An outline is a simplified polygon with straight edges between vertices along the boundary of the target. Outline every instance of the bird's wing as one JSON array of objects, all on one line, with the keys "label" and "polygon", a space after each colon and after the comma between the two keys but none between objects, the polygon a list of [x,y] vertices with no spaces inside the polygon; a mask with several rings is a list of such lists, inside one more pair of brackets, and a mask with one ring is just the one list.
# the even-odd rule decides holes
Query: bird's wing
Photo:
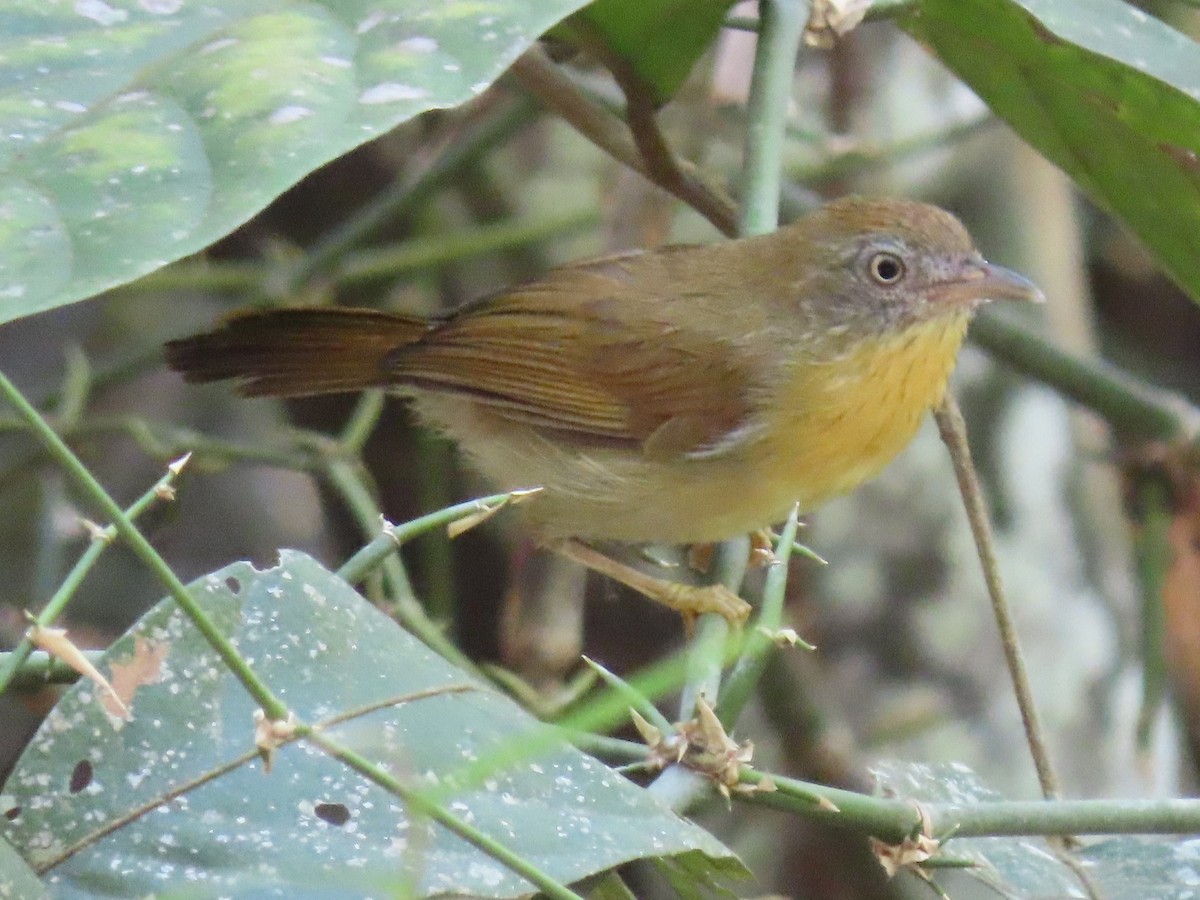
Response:
[{"label": "bird's wing", "polygon": [[751,375],[732,344],[677,321],[681,301],[659,304],[639,293],[637,315],[630,308],[630,293],[618,259],[559,270],[547,281],[492,297],[456,313],[414,343],[400,349],[389,362],[388,374],[399,382],[468,396],[504,418],[553,431],[577,444],[638,447],[650,458],[717,455],[749,433]]}]

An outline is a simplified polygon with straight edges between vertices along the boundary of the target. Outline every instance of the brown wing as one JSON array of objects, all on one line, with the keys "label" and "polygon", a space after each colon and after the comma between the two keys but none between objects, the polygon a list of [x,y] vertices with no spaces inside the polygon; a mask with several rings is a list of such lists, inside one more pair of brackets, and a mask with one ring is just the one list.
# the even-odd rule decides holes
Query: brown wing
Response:
[{"label": "brown wing", "polygon": [[[468,395],[509,419],[557,431],[582,444],[628,445],[660,458],[716,452],[734,435],[744,434],[749,413],[748,398],[751,377],[732,344],[680,321],[687,299],[646,296],[645,282],[629,276],[618,260],[556,271],[549,280],[492,298],[461,311],[394,355],[388,370],[399,381]],[[636,294],[630,282],[640,283]]]}]

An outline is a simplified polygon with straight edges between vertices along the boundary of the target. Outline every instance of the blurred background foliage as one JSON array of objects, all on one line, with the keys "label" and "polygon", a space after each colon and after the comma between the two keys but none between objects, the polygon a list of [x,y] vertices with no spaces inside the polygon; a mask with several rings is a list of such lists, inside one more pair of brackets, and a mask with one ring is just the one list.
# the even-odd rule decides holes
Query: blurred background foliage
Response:
[{"label": "blurred background foliage", "polygon": [[[185,581],[240,558],[269,564],[282,546],[305,550],[334,568],[374,534],[376,509],[397,522],[485,491],[444,440],[415,426],[402,401],[336,397],[285,403],[235,400],[227,387],[186,387],[159,363],[162,342],[205,328],[226,312],[254,303],[343,303],[432,312],[532,277],[561,261],[632,247],[717,239],[711,223],[613,160],[537,102],[529,80],[510,73],[485,90],[471,87],[504,69],[494,66],[407,100],[430,110],[336,124],[260,95],[251,104],[302,125],[303,134],[236,143],[239,166],[213,167],[209,182],[166,180],[161,200],[135,192],[112,201],[148,218],[117,252],[104,235],[36,300],[14,294],[0,338],[2,367],[47,413],[117,499],[133,498],[185,449],[198,453],[176,503],[144,519],[145,531]],[[802,53],[796,68],[784,206],[789,217],[846,192],[922,197],[959,213],[988,258],[1029,274],[1051,299],[1035,330],[1079,358],[1108,361],[1200,405],[1200,311],[1179,286],[1198,294],[1200,12],[1184,3],[921,0]],[[1003,568],[1027,646],[1031,675],[1069,795],[1160,797],[1193,792],[1200,691],[1200,549],[1195,463],[1168,441],[1112,440],[1114,429],[1045,386],[969,346],[955,377],[997,524]],[[877,481],[809,516],[803,539],[829,562],[794,561],[788,616],[818,652],[777,656],[739,731],[753,735],[762,765],[797,777],[864,788],[874,759],[963,761],[1009,797],[1038,795],[951,470],[932,425]],[[552,701],[574,673],[580,651],[626,673],[683,643],[679,617],[534,554],[512,519],[502,517],[453,541],[427,535],[405,553],[415,593],[469,657],[514,669]],[[594,52],[599,39],[622,59],[642,61],[669,144],[715,182],[736,185],[754,34],[719,24],[755,11],[718,2],[688,10],[684,59],[659,57],[679,18],[629,26],[618,3],[596,4],[547,43],[581,94],[612,110],[624,101]],[[0,418],[0,631],[12,644],[87,542],[66,481],[8,418]],[[805,897],[880,897],[884,881],[858,840],[767,812],[705,817],[770,889]],[[160,587],[118,546],[86,580],[64,623],[79,643],[102,647],[160,596]],[[1,753],[11,763],[49,699],[3,697]],[[294,41],[325,41],[323,6],[262,51],[295,89]],[[5,170],[9,185],[46,174],[72,156],[16,155]],[[202,187],[226,207],[225,218],[185,217],[177,196]],[[569,12],[568,4],[522,23],[532,38]],[[54,257],[54,242],[26,249],[29,272]],[[325,440],[351,424],[362,455]],[[168,68],[188,56],[180,40],[151,63]],[[173,111],[145,108],[138,113],[161,126]],[[112,289],[87,303],[61,305],[103,285]],[[518,604],[517,588],[554,602]],[[50,143],[73,127],[47,120]],[[1143,521],[1163,523],[1148,546]],[[1087,189],[1079,191],[1040,149]],[[1178,705],[1163,703],[1170,682]]]}]

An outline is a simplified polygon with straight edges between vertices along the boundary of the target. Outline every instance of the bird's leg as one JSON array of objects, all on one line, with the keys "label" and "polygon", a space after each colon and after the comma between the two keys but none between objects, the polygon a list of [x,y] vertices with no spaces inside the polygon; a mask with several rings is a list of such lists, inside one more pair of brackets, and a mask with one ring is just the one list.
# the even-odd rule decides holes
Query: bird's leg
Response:
[{"label": "bird's leg", "polygon": [[569,539],[547,543],[550,549],[592,570],[611,578],[648,597],[688,616],[714,612],[734,623],[744,623],[751,610],[750,605],[730,589],[720,584],[698,586],[679,583],[649,575],[616,560],[578,540]]}]

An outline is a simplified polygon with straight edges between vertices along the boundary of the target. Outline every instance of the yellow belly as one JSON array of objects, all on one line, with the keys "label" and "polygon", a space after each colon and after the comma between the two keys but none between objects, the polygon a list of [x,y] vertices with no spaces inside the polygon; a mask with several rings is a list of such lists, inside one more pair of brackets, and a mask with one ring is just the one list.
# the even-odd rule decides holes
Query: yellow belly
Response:
[{"label": "yellow belly", "polygon": [[530,428],[488,427],[486,412],[468,400],[444,397],[417,399],[425,415],[457,438],[479,469],[502,489],[542,486],[544,492],[522,509],[543,536],[642,542],[700,542],[722,540],[782,520],[794,502],[809,510],[874,476],[910,441],[927,409],[940,402],[968,321],[964,318],[935,323],[820,365],[797,363],[779,387],[764,427],[755,429],[756,436],[722,454],[702,459],[653,460],[629,450],[582,450],[559,443]]}]

